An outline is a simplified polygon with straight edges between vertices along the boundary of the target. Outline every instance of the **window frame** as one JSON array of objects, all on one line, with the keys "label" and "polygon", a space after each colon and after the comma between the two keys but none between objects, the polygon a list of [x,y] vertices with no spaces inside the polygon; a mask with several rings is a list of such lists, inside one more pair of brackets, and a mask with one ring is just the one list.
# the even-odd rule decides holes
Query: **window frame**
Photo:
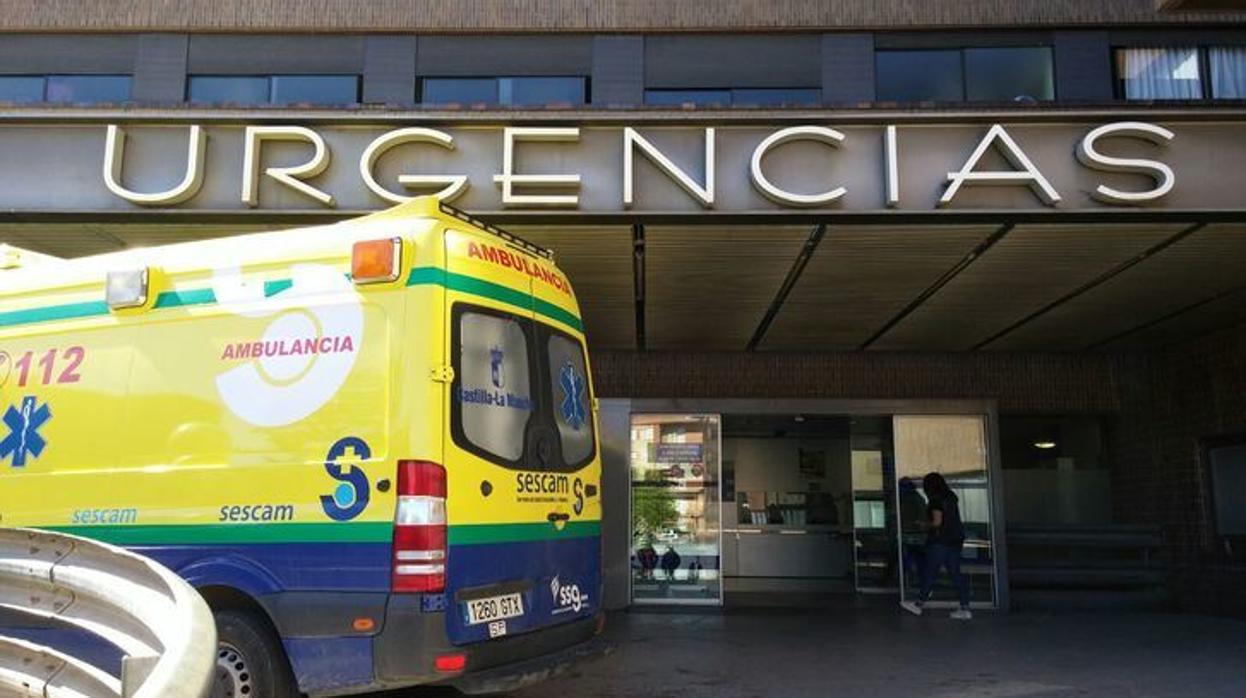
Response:
[{"label": "window frame", "polygon": [[553,404],[557,384],[553,375],[548,375],[549,399],[549,413],[552,420],[553,429],[558,441],[558,465],[562,472],[575,472],[589,465],[596,458],[598,449],[598,437],[593,408],[594,394],[590,374],[589,361],[586,342],[582,339],[544,322],[536,321],[537,339],[542,354],[539,362],[545,367],[549,367],[549,340],[556,336],[568,341],[578,348],[584,368],[586,410],[587,414],[586,424],[590,430],[590,448],[587,455],[579,461],[572,463],[565,458],[560,430],[558,426],[558,415],[554,413]]},{"label": "window frame", "polygon": [[1125,96],[1124,80],[1120,74],[1117,57],[1120,52],[1131,49],[1157,49],[1180,48],[1179,44],[1163,43],[1149,41],[1129,44],[1112,44],[1110,50],[1112,68],[1113,98],[1117,101],[1129,103],[1143,103],[1151,101],[1193,104],[1207,102],[1241,103],[1245,98],[1217,97],[1214,93],[1210,56],[1211,49],[1235,47],[1246,48],[1243,44],[1228,42],[1198,43],[1194,42],[1184,44],[1193,48],[1197,51],[1200,88],[1200,97],[1185,99],[1180,98],[1156,100],[1131,100]]},{"label": "window frame", "polygon": [[[469,106],[476,104],[484,104],[491,107],[522,108],[538,108],[568,104],[572,107],[586,107],[592,105],[591,86],[591,77],[584,75],[560,74],[556,75],[418,75],[414,103],[422,106],[445,107],[451,105]],[[501,99],[501,80],[516,80],[517,79],[564,79],[581,81],[583,98],[582,102],[554,102],[535,104],[503,103]],[[460,80],[491,81],[493,85],[494,100],[486,102],[426,102],[425,98],[428,80],[438,80],[447,81]]]},{"label": "window frame", "polygon": [[[134,73],[81,73],[57,72],[55,73],[23,73],[5,74],[0,77],[9,78],[37,79],[41,81],[40,99],[32,102],[11,102],[9,103],[68,105],[79,104],[123,104],[133,102]],[[123,78],[128,80],[127,96],[119,101],[90,101],[86,102],[70,100],[50,100],[48,95],[52,78]]]},{"label": "window frame", "polygon": [[[599,451],[597,427],[593,405],[594,398],[587,347],[584,340],[554,326],[514,312],[464,301],[453,301],[450,314],[450,365],[454,373],[448,397],[450,414],[449,419],[451,436],[455,445],[467,452],[495,465],[515,471],[569,474],[582,470],[596,459]],[[479,446],[469,439],[463,426],[462,402],[454,399],[454,391],[462,389],[461,378],[462,316],[469,312],[517,321],[524,330],[529,349],[528,360],[533,407],[531,417],[525,426],[520,457],[515,460],[508,460]],[[556,334],[579,347],[584,364],[588,423],[591,428],[591,449],[586,457],[573,464],[565,459],[552,398],[556,387],[552,376],[548,375],[548,349],[544,341]],[[553,448],[550,463],[542,465],[529,456],[533,429],[543,429],[551,434]]]},{"label": "window frame", "polygon": [[[493,464],[512,470],[532,470],[528,465],[528,450],[531,432],[539,420],[544,404],[544,397],[541,393],[540,363],[537,359],[537,336],[534,320],[521,314],[495,308],[462,302],[453,302],[450,315],[450,365],[454,375],[449,392],[450,429],[453,441],[462,449]],[[463,421],[463,402],[455,399],[456,392],[462,390],[462,317],[469,313],[516,321],[524,334],[527,350],[530,392],[533,408],[523,432],[519,458],[512,461],[477,444],[467,436]]]},{"label": "window frame", "polygon": [[[778,87],[769,86],[761,87],[644,87],[642,97],[643,106],[659,108],[679,108],[686,104],[692,104],[700,108],[752,108],[775,109],[804,109],[821,107],[824,103],[821,86],[804,87],[788,86]],[[791,102],[787,103],[765,104],[757,102],[745,102],[737,104],[737,93],[743,91],[757,92],[769,90],[778,92],[787,91],[803,91],[816,93],[816,100],[806,103]],[[710,102],[703,104],[691,101],[679,102],[665,102],[657,103],[649,101],[649,95],[655,93],[724,93],[727,99],[726,103]]]},{"label": "window frame", "polygon": [[1112,69],[1113,95],[1115,100],[1129,103],[1154,102],[1194,103],[1214,100],[1211,94],[1209,44],[1187,44],[1185,46],[1195,48],[1199,73],[1200,96],[1193,98],[1139,99],[1129,99],[1125,93],[1125,81],[1120,73],[1118,56],[1125,50],[1136,49],[1166,49],[1181,48],[1181,45],[1148,42],[1127,45],[1113,44],[1110,49],[1110,58]]},{"label": "window frame", "polygon": [[[966,50],[985,49],[1003,50],[1010,49],[1045,49],[1048,53],[1052,84],[1052,95],[1050,99],[1035,99],[1033,104],[1050,104],[1059,101],[1059,79],[1057,73],[1056,51],[1054,44],[1037,42],[995,44],[987,43],[969,43],[950,45],[893,46],[875,47],[874,52],[874,80],[875,102],[893,102],[897,104],[919,104],[923,103],[946,104],[1014,104],[1021,107],[1033,105],[1029,102],[1023,102],[1015,100],[970,100],[968,96],[970,91],[966,61]],[[880,90],[878,63],[878,55],[884,53],[927,52],[935,51],[955,52],[958,58],[961,96],[957,101],[930,100],[906,101],[884,100],[878,97]]]},{"label": "window frame", "polygon": [[1231,535],[1222,534],[1220,530],[1219,513],[1216,504],[1216,481],[1211,458],[1213,450],[1246,445],[1246,432],[1233,433],[1201,438],[1199,442],[1199,459],[1204,475],[1204,486],[1209,534],[1206,541],[1209,549],[1220,558],[1246,567],[1246,535],[1237,534]]},{"label": "window frame", "polygon": [[[363,75],[355,73],[261,73],[233,74],[213,73],[186,74],[184,97],[184,103],[204,106],[240,104],[247,104],[251,106],[290,106],[304,104],[312,104],[317,107],[326,108],[341,108],[362,105],[362,89]],[[354,78],[354,102],[344,103],[275,102],[274,98],[276,86],[275,79],[288,77],[301,78],[314,77],[337,78]],[[196,101],[191,98],[192,81],[196,78],[234,79],[263,79],[268,89],[264,102],[254,103],[224,102],[218,101]]]}]

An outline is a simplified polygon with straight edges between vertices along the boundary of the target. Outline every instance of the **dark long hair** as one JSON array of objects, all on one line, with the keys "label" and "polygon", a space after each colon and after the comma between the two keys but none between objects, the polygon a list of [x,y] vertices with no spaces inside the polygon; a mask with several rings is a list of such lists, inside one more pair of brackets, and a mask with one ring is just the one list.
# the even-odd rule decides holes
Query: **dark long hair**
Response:
[{"label": "dark long hair", "polygon": [[932,472],[925,475],[923,479],[923,489],[927,496],[931,498],[936,497],[943,498],[952,495],[952,491],[946,481],[940,473]]}]

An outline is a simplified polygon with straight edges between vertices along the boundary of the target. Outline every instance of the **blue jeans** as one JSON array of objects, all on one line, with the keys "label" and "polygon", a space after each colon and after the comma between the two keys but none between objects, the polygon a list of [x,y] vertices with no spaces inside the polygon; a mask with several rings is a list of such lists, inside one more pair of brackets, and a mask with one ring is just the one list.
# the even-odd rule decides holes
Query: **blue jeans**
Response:
[{"label": "blue jeans", "polygon": [[927,543],[925,550],[925,557],[922,573],[919,601],[923,603],[929,600],[933,587],[936,575],[941,567],[946,568],[957,590],[961,607],[969,607],[970,592],[967,579],[961,574],[960,567],[962,546],[951,546],[938,543]]}]

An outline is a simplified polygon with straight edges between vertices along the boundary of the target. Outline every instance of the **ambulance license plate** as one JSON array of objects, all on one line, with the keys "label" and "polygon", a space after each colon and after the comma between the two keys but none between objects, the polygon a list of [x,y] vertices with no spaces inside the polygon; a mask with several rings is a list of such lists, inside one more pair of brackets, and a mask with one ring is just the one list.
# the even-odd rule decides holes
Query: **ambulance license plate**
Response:
[{"label": "ambulance license plate", "polygon": [[522,616],[524,613],[521,593],[512,593],[498,596],[466,601],[468,624],[472,625]]}]

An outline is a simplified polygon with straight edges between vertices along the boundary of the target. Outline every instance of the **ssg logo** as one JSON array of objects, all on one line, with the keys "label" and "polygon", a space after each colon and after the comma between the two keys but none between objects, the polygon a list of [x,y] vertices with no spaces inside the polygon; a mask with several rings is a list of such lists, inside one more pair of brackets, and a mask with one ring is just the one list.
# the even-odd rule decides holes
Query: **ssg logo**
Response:
[{"label": "ssg logo", "polygon": [[[363,512],[369,502],[369,483],[365,471],[350,461],[363,462],[371,457],[370,447],[361,439],[353,436],[343,438],[334,443],[326,456],[324,467],[329,476],[341,482],[331,495],[321,495],[320,500],[326,515],[337,521],[347,521],[353,519]],[[354,455],[343,465],[342,460],[348,457],[348,450]]]},{"label": "ssg logo", "polygon": [[11,459],[11,467],[25,467],[28,455],[38,459],[48,443],[37,431],[51,418],[50,408],[46,403],[39,405],[35,396],[28,396],[23,398],[20,409],[10,405],[3,416],[3,422],[9,432],[0,443],[0,460]]},{"label": "ssg logo", "polygon": [[577,584],[562,585],[559,575],[551,580],[549,588],[552,596],[554,608],[551,614],[556,615],[572,612],[578,613],[588,605],[588,595],[582,592]]}]

